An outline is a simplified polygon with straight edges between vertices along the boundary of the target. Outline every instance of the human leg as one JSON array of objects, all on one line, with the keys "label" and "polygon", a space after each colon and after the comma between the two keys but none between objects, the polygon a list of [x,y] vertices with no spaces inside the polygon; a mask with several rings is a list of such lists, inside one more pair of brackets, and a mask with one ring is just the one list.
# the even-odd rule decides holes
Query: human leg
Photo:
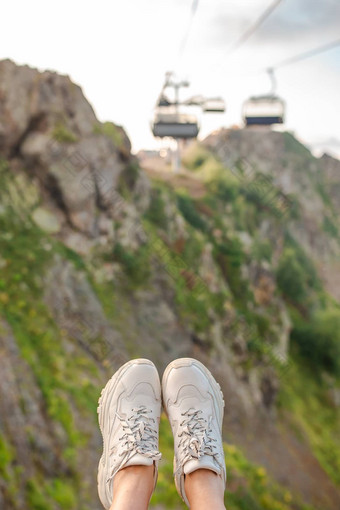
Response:
[{"label": "human leg", "polygon": [[185,476],[184,487],[185,485],[185,491],[191,510],[205,510],[209,509],[218,510],[225,510],[224,499],[224,495],[225,485],[221,477],[212,471],[205,469],[198,469]]},{"label": "human leg", "polygon": [[110,510],[147,510],[148,506],[154,487],[154,466],[133,465],[122,469],[117,473],[113,482],[113,501]]},{"label": "human leg", "polygon": [[199,361],[189,358],[183,358],[170,363],[164,373],[162,382],[163,404],[171,425],[174,437],[175,455],[174,463],[176,488],[186,504],[195,510],[200,510],[204,508],[224,509],[224,493],[226,474],[221,432],[224,406],[223,396],[219,386],[209,371]]},{"label": "human leg", "polygon": [[99,424],[103,437],[103,453],[99,463],[98,472],[98,489],[100,500],[106,510],[126,510],[130,509],[145,510],[150,499],[157,477],[157,465],[161,455],[158,451],[158,431],[161,408],[161,391],[159,378],[156,368],[150,360],[139,359],[128,362],[116,372],[103,390],[99,400],[98,411]]}]

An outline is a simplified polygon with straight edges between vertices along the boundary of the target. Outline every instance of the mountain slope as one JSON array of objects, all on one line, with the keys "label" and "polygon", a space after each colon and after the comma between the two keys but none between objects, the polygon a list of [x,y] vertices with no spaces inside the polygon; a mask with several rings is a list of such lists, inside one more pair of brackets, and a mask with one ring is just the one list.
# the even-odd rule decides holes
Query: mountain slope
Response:
[{"label": "mountain slope", "polygon": [[[123,129],[111,123],[100,124],[79,88],[66,77],[43,73],[6,61],[0,62],[0,371],[0,507],[25,509],[100,508],[96,492],[96,469],[102,443],[96,421],[96,401],[103,383],[121,363],[133,356],[150,357],[161,371],[176,356],[194,356],[206,363],[220,381],[226,398],[225,444],[230,483],[227,495],[228,508],[286,510],[299,508],[338,509],[340,500],[339,483],[339,307],[337,291],[329,275],[339,261],[339,224],[337,212],[338,162],[327,158],[317,160],[289,134],[248,131],[221,131],[210,136],[203,144],[190,146],[184,158],[188,171],[183,179],[143,172],[130,152],[130,146]],[[153,505],[182,507],[172,483],[171,438],[166,422],[162,419],[161,443],[165,456]]]}]

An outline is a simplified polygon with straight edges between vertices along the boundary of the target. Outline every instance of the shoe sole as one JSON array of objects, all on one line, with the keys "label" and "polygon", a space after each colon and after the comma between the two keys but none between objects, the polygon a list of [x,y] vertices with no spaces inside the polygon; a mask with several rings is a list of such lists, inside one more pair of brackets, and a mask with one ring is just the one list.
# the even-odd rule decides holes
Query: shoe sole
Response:
[{"label": "shoe sole", "polygon": [[[99,491],[99,486],[103,484],[103,480],[99,479],[102,474],[103,459],[105,454],[104,443],[104,434],[105,422],[107,418],[107,414],[109,411],[111,402],[114,395],[115,390],[121,378],[132,366],[137,365],[148,365],[154,367],[156,366],[149,360],[145,359],[137,359],[133,360],[130,360],[117,370],[102,390],[98,401],[98,405],[97,409],[99,425],[103,440],[103,452],[99,462],[98,471],[98,493]],[[105,462],[105,466],[108,459],[106,457]],[[108,447],[107,449],[106,448],[108,454]]]}]

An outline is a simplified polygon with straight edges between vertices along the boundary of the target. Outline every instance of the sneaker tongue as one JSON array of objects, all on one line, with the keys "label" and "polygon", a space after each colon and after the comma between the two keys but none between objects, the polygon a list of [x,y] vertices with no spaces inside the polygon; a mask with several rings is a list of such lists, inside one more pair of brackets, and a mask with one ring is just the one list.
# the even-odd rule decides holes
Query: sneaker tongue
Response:
[{"label": "sneaker tongue", "polygon": [[129,460],[124,466],[125,467],[136,465],[143,465],[148,466],[153,465],[153,459],[137,453],[134,455]]},{"label": "sneaker tongue", "polygon": [[207,469],[213,471],[218,475],[222,472],[221,471],[216,465],[213,460],[212,457],[206,455],[201,457],[199,458],[201,459],[193,459],[186,462],[184,466],[184,474],[189,474],[199,469]]}]

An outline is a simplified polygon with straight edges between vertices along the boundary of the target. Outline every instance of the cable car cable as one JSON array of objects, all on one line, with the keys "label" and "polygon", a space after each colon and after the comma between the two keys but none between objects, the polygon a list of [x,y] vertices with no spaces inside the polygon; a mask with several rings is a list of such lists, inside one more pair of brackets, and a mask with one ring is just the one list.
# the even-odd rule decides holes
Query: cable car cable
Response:
[{"label": "cable car cable", "polygon": [[[284,121],[285,108],[284,103],[279,97],[274,96],[275,86],[275,81],[272,82],[273,85],[272,94],[267,96],[251,97],[244,105],[244,119],[247,126],[256,125],[263,125],[282,124]],[[293,64],[320,54],[340,46],[340,39],[338,39],[308,51],[286,59],[268,69],[267,70],[273,81],[274,80],[274,70]],[[266,113],[259,113],[259,106],[263,107]],[[270,116],[268,113],[268,107],[271,111]]]},{"label": "cable car cable", "polygon": [[288,66],[317,55],[333,49],[340,46],[340,38],[334,41],[325,45],[319,47],[286,59],[280,62],[275,65],[270,67],[270,69],[277,69]]},{"label": "cable car cable", "polygon": [[[223,69],[225,65],[226,60],[224,60],[235,52],[256,32],[274,11],[281,4],[283,0],[274,0],[261,14],[256,20],[232,45],[224,55],[222,63],[217,66],[216,71],[216,76],[219,76]],[[215,71],[212,69],[212,74]]]},{"label": "cable car cable", "polygon": [[260,27],[267,19],[280,4],[284,0],[274,0],[264,11],[255,22],[255,23],[251,25],[231,47],[228,51],[227,56],[233,53],[241,47]]},{"label": "cable car cable", "polygon": [[179,47],[177,60],[180,61],[183,56],[186,49],[193,22],[198,8],[199,0],[193,0],[191,7],[191,9],[189,21],[185,32]]}]

